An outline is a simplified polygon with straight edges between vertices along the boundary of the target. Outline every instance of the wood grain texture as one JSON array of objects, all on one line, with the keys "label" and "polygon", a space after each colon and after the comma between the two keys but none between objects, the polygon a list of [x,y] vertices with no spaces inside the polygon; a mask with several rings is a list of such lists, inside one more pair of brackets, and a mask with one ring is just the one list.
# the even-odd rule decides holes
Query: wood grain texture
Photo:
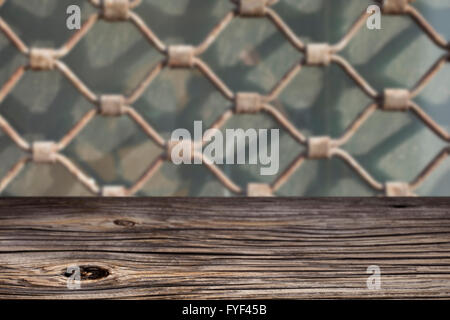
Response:
[{"label": "wood grain texture", "polygon": [[[450,199],[386,199],[382,198],[350,199],[232,199],[162,198],[140,199],[0,199],[0,298],[143,298],[150,299],[177,298],[196,299],[229,298],[450,298]],[[367,290],[366,282],[368,275],[365,271],[369,265],[379,265],[382,273],[382,290]],[[82,266],[81,290],[67,290],[67,266]]]}]

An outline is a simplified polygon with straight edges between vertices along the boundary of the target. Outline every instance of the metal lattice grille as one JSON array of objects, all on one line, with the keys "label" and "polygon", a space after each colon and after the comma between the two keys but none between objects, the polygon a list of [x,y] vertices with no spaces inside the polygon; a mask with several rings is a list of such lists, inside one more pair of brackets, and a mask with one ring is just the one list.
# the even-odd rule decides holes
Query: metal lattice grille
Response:
[{"label": "metal lattice grille", "polygon": [[[384,15],[409,15],[430,39],[445,52],[426,74],[411,88],[387,88],[380,92],[374,89],[340,53],[364,26],[369,15],[365,10],[337,44],[321,43],[304,43],[272,8],[278,1],[274,0],[232,0],[236,8],[227,14],[198,46],[184,45],[165,45],[138,14],[140,0],[91,0],[92,5],[99,10],[87,19],[81,28],[60,49],[28,47],[16,34],[4,19],[0,17],[0,29],[17,49],[27,57],[29,63],[18,68],[0,90],[0,104],[27,72],[43,72],[56,69],[71,82],[74,86],[95,108],[85,114],[68,133],[58,141],[43,141],[27,142],[0,114],[0,127],[27,155],[18,162],[13,167],[0,181],[0,192],[4,190],[29,162],[40,163],[60,163],[77,179],[94,194],[108,196],[127,196],[136,194],[154,175],[165,161],[170,161],[170,152],[175,142],[166,140],[131,106],[139,99],[150,84],[165,68],[197,68],[233,106],[219,117],[210,128],[222,128],[234,114],[254,114],[263,112],[274,118],[283,129],[287,131],[298,144],[304,145],[306,149],[271,184],[249,183],[246,188],[242,188],[231,180],[221,169],[205,159],[204,164],[228,190],[236,194],[266,196],[275,194],[307,160],[340,158],[373,189],[388,196],[410,196],[449,154],[450,135],[413,100],[449,60],[450,46],[407,0],[387,0],[380,4]],[[266,96],[256,92],[233,92],[227,85],[204,61],[201,57],[237,16],[245,18],[269,19],[292,45],[296,49],[304,55],[301,61],[296,62]],[[110,23],[131,22],[141,33],[144,39],[153,45],[165,58],[158,62],[131,94],[126,96],[119,94],[95,94],[62,60],[96,24],[100,18]],[[357,133],[359,128],[378,110],[385,112],[411,112],[448,145],[410,182],[378,181],[344,149],[345,144]],[[301,71],[303,66],[326,68],[331,64],[337,64],[372,101],[340,136],[335,138],[329,136],[307,137],[281,112],[271,104]],[[161,153],[142,176],[132,186],[101,186],[81,170],[76,164],[63,154],[64,150],[81,131],[97,116],[110,117],[128,116],[162,149]],[[204,144],[207,139],[190,143]],[[193,157],[202,158],[202,154],[193,153]]]}]

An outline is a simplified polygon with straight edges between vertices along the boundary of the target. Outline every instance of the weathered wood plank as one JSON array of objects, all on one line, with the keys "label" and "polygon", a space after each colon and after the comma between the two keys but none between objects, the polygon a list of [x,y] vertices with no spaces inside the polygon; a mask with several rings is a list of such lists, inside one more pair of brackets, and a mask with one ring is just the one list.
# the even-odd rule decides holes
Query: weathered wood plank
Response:
[{"label": "weathered wood plank", "polygon": [[[132,199],[0,199],[0,298],[7,298],[306,298],[450,298],[450,199],[374,199],[202,199],[172,198]],[[382,275],[382,290],[367,290],[367,267],[371,265],[379,265]],[[67,266],[80,265],[83,272],[80,290],[67,289]]]}]

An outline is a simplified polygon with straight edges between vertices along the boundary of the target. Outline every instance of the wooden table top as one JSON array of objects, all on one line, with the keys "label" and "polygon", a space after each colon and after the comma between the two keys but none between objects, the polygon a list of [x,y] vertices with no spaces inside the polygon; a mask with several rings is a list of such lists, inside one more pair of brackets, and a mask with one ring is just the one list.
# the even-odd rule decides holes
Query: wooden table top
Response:
[{"label": "wooden table top", "polygon": [[[410,198],[406,199],[360,198],[295,199],[265,198],[126,198],[122,199],[34,198],[2,198],[0,202],[0,298],[54,298],[187,299],[348,298],[450,298],[450,198]],[[381,289],[368,288],[368,266],[379,266]],[[79,268],[81,280],[77,288],[67,286],[72,277],[68,267]]]}]

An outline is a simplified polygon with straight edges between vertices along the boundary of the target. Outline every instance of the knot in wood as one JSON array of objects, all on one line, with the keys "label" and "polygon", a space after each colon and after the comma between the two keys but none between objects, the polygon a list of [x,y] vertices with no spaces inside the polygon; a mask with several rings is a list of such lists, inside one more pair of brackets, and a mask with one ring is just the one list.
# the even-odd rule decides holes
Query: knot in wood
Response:
[{"label": "knot in wood", "polygon": [[129,19],[130,1],[128,0],[103,0],[102,5],[103,10],[102,15],[105,20],[112,21],[121,21]]},{"label": "knot in wood", "polygon": [[269,184],[257,183],[249,183],[247,186],[247,196],[252,197],[271,197],[273,196],[272,189]]},{"label": "knot in wood", "polygon": [[329,44],[324,43],[321,43],[317,44],[308,44],[306,47],[306,64],[310,66],[326,66],[330,64],[331,60],[331,49],[329,45]]},{"label": "knot in wood", "polygon": [[185,45],[176,45],[174,46],[169,46],[168,51],[168,63],[169,67],[176,68],[189,68],[193,67],[194,63],[195,54],[195,50],[193,46]]},{"label": "knot in wood", "polygon": [[388,182],[385,184],[385,188],[386,196],[391,197],[408,197],[413,195],[413,193],[411,192],[409,184],[404,182]]},{"label": "knot in wood", "polygon": [[29,63],[32,70],[50,70],[54,69],[56,58],[56,54],[54,49],[46,48],[31,48],[29,55]]},{"label": "knot in wood", "polygon": [[260,17],[265,15],[268,2],[268,0],[240,0],[239,7],[239,13],[241,16],[245,16]]},{"label": "knot in wood", "polygon": [[[90,266],[80,266],[78,267],[80,272],[80,280],[84,281],[87,280],[101,280],[109,276],[110,275],[110,271],[106,268],[105,267],[89,265]],[[72,269],[70,273],[69,271],[69,267],[63,270],[63,276],[69,278],[73,275],[75,270]]]},{"label": "knot in wood", "polygon": [[383,104],[382,106],[384,110],[395,111],[405,111],[409,109],[411,105],[410,102],[410,92],[405,89],[385,89],[383,96]]},{"label": "knot in wood", "polygon": [[[175,157],[179,159],[193,159],[195,155],[196,143],[195,144],[192,140],[188,140],[184,139],[186,140],[172,140],[167,142],[167,144],[166,155],[168,160],[173,162],[174,158]],[[188,151],[191,153],[189,154],[184,154],[184,151]],[[174,149],[177,148],[176,150]]]},{"label": "knot in wood", "polygon": [[39,163],[54,163],[56,160],[57,150],[57,146],[55,142],[49,141],[45,141],[41,142],[34,142],[32,146],[32,158],[34,162]]},{"label": "knot in wood", "polygon": [[247,113],[257,113],[261,111],[263,104],[261,95],[257,93],[250,93],[242,92],[236,94],[235,103],[235,112],[244,114]]},{"label": "knot in wood", "polygon": [[101,195],[104,197],[125,197],[126,195],[126,191],[125,187],[121,186],[114,186],[110,185],[112,186],[104,186],[101,191]]},{"label": "knot in wood", "polygon": [[331,138],[327,136],[322,136],[324,137],[313,137],[308,139],[308,158],[311,159],[323,159],[330,158],[331,156],[332,142]]},{"label": "knot in wood", "polygon": [[133,227],[137,224],[135,222],[130,220],[124,219],[117,219],[113,221],[114,224],[121,227]]},{"label": "knot in wood", "polygon": [[401,14],[405,13],[409,3],[412,0],[384,0],[383,3],[382,8],[382,12],[386,14]]},{"label": "knot in wood", "polygon": [[100,98],[99,111],[101,115],[106,116],[119,116],[124,114],[125,112],[125,100],[124,96],[120,95],[101,95]]}]

